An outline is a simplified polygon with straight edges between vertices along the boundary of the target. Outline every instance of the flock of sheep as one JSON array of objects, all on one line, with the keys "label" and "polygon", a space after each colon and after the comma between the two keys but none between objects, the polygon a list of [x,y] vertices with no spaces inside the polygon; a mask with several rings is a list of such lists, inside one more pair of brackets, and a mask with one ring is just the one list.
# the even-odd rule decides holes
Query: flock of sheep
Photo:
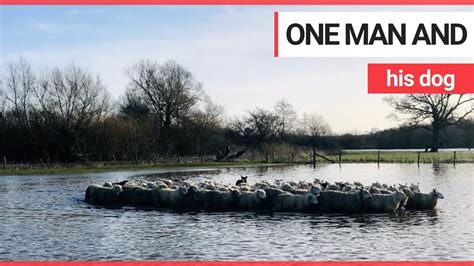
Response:
[{"label": "flock of sheep", "polygon": [[102,185],[92,185],[87,188],[85,195],[85,201],[93,205],[148,207],[162,209],[197,211],[255,211],[266,210],[276,212],[299,212],[372,213],[393,212],[406,210],[427,210],[436,208],[439,199],[444,199],[443,195],[435,189],[427,193],[422,193],[417,185],[387,185],[376,182],[369,186],[365,186],[358,182],[351,183],[347,182],[330,183],[316,179],[312,182],[285,182],[281,180],[277,180],[272,183],[265,181],[258,182],[253,185],[248,185],[246,177],[242,177],[235,185],[224,185],[212,180],[196,183],[189,180],[176,181],[160,178],[154,182],[142,180],[133,180],[114,183],[108,182]]}]

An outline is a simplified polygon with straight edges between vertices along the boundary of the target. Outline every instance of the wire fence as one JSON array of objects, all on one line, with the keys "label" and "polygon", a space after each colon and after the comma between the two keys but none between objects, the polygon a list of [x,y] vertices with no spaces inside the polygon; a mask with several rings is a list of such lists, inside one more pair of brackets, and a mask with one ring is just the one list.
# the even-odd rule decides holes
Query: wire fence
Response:
[{"label": "wire fence", "polygon": [[167,164],[191,164],[198,163],[215,162],[216,158],[214,155],[208,155],[204,156],[197,156],[183,157],[179,156],[173,157],[163,157],[153,160],[141,160],[119,161],[114,160],[112,161],[82,162],[66,163],[58,163],[60,162],[49,163],[40,161],[39,163],[23,163],[9,162],[6,156],[3,156],[3,160],[2,165],[4,169],[11,168],[19,169],[38,168],[52,168],[67,167],[71,168],[78,167],[102,167],[125,166],[134,165],[141,166]]}]

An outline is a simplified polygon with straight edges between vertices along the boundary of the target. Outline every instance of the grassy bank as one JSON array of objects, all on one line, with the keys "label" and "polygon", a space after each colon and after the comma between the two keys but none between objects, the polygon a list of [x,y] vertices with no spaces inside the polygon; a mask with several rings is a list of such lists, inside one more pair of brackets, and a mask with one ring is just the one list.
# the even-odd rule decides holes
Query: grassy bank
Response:
[{"label": "grassy bank", "polygon": [[[455,154],[451,151],[442,151],[435,153],[426,152],[406,151],[352,151],[350,152],[342,152],[340,159],[341,163],[367,163],[371,162],[390,163],[451,163],[474,163],[474,151],[459,151]],[[339,163],[339,154],[328,154],[326,157]],[[322,162],[326,160],[321,158],[317,158],[317,162]]]},{"label": "grassy bank", "polygon": [[[276,165],[286,163],[285,161],[274,162],[261,162],[240,161],[236,162],[211,162],[179,163],[143,163],[107,164],[95,163],[92,165],[83,165],[79,164],[64,166],[45,166],[33,165],[30,167],[9,167],[0,169],[0,176],[5,175],[37,175],[94,173],[114,171],[134,171],[152,169],[176,169],[197,168],[248,167]],[[458,151],[455,156],[453,152],[443,151],[436,153],[409,151],[351,151],[333,154],[324,154],[325,157],[335,162],[348,163],[418,163],[422,164],[429,163],[447,163],[451,164],[456,163],[474,163],[474,152]],[[311,163],[312,157],[309,153],[298,159],[298,163]],[[328,161],[320,157],[316,157],[316,164],[329,163]]]},{"label": "grassy bank", "polygon": [[34,166],[26,168],[16,168],[10,167],[6,169],[0,169],[0,176],[17,175],[42,175],[65,174],[102,173],[100,172],[123,171],[134,171],[158,169],[156,170],[177,169],[202,168],[249,167],[266,166],[279,165],[275,163],[240,162],[205,162],[203,163],[191,163],[149,164],[135,164],[105,165],[83,165],[44,167]]}]

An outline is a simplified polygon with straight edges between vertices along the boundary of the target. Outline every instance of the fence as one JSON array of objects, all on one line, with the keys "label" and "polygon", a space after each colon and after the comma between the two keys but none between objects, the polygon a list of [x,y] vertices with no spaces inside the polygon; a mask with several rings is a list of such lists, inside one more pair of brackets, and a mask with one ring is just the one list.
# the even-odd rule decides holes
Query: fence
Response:
[{"label": "fence", "polygon": [[6,157],[7,156],[3,156],[3,169],[12,168],[18,169],[39,168],[44,168],[71,167],[69,168],[78,167],[102,167],[123,166],[130,165],[145,166],[150,165],[148,166],[163,164],[179,164],[213,162],[215,161],[215,156],[211,155],[207,155],[205,156],[201,156],[183,157],[179,156],[173,157],[162,157],[155,160],[145,160],[123,161],[115,161],[117,160],[110,161],[88,162],[62,163],[47,163],[43,162],[37,163],[14,163],[16,162],[9,163]]}]

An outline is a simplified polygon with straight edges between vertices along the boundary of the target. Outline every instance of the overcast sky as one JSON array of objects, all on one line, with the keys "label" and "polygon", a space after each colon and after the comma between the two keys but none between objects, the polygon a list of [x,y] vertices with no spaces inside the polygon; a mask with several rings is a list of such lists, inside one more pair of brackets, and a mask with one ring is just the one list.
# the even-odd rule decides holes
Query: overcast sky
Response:
[{"label": "overcast sky", "polygon": [[382,99],[383,95],[367,95],[366,72],[368,62],[472,62],[473,58],[410,58],[273,58],[273,11],[472,11],[472,6],[449,7],[307,7],[253,6],[195,6],[191,7],[167,6],[18,6],[0,6],[0,54],[2,64],[22,56],[37,68],[61,66],[74,62],[101,76],[105,84],[115,99],[119,99],[126,89],[127,80],[124,74],[127,68],[140,59],[152,59],[162,62],[171,59],[187,67],[204,86],[204,90],[216,102],[224,106],[228,116],[240,115],[256,107],[271,109],[276,101],[283,98],[287,99],[299,113],[317,113],[324,116],[336,133],[369,131],[373,128],[382,129],[395,126],[396,122],[387,118],[391,110]]}]

